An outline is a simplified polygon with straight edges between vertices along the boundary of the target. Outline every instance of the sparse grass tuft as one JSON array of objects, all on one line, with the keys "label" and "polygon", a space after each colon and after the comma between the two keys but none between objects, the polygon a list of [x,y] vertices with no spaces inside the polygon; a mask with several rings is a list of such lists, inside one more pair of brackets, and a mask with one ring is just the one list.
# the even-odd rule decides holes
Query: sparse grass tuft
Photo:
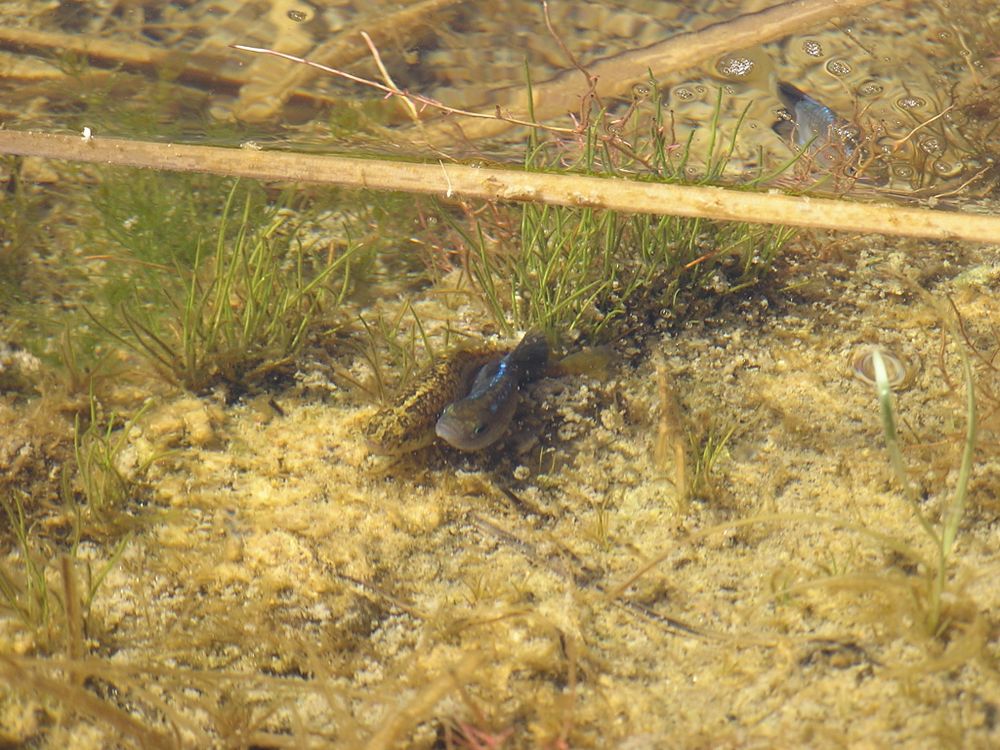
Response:
[{"label": "sparse grass tuft", "polygon": [[124,266],[124,272],[137,268],[192,269],[205,238],[211,236],[228,204],[233,202],[236,195],[246,201],[252,201],[256,210],[263,210],[264,195],[247,183],[236,183],[227,193],[225,180],[212,176],[141,170],[130,170],[126,172],[113,171],[105,174],[89,198],[97,214],[94,243],[125,252],[112,256],[115,262]]},{"label": "sparse grass tuft", "polygon": [[689,476],[688,485],[686,489],[687,497],[694,499],[712,499],[718,492],[715,476],[718,462],[729,455],[728,444],[737,426],[732,424],[726,432],[710,429],[703,435],[690,434],[691,447],[694,457],[693,466]]},{"label": "sparse grass tuft", "polygon": [[24,511],[24,499],[19,492],[15,491],[8,496],[0,496],[0,500],[15,544],[17,556],[12,567],[8,567],[8,561],[0,561],[0,607],[9,610],[26,626],[31,629],[45,628],[49,626],[55,603],[45,577],[45,557],[40,550]]},{"label": "sparse grass tuft", "polygon": [[[371,385],[354,383],[377,401],[385,401],[391,393],[405,389],[415,375],[434,364],[439,353],[418,313],[408,300],[402,303],[390,318],[380,309],[376,309],[370,319],[360,318],[365,340],[360,350],[360,355],[371,367],[373,379]],[[443,332],[442,348],[447,350],[454,341],[454,333],[450,325],[446,325]]]},{"label": "sparse grass tuft", "polygon": [[321,313],[330,313],[345,297],[351,281],[351,264],[358,246],[351,243],[338,255],[313,263],[277,209],[263,209],[249,193],[244,196],[242,210],[237,214],[234,207],[241,192],[236,183],[230,191],[219,221],[213,251],[208,253],[203,242],[197,242],[189,268],[177,260],[148,277],[138,290],[116,304],[110,320],[93,319],[105,333],[144,358],[165,380],[197,392],[219,383],[249,385],[290,364],[303,344],[310,326]]},{"label": "sparse grass tuft", "polygon": [[124,421],[113,412],[103,423],[99,417],[97,400],[91,395],[89,417],[84,428],[78,415],[75,422],[74,439],[74,451],[79,489],[85,498],[88,511],[95,516],[102,516],[122,509],[138,490],[146,473],[163,454],[153,454],[142,461],[130,471],[126,471],[121,465],[124,452],[128,445],[129,437],[148,405],[144,406],[136,415]]},{"label": "sparse grass tuft", "polygon": [[966,429],[958,473],[952,497],[943,510],[941,525],[937,527],[922,509],[916,488],[910,481],[899,443],[888,375],[881,353],[876,349],[872,355],[883,431],[893,473],[901,487],[903,496],[920,526],[935,548],[935,558],[928,566],[932,574],[926,605],[926,625],[929,632],[937,636],[948,624],[943,618],[943,598],[951,558],[964,512],[977,436],[977,421],[975,388],[970,360],[960,335],[958,325],[940,305],[936,305],[942,320],[956,344],[960,358],[965,382],[965,409]]},{"label": "sparse grass tuft", "polygon": [[[6,611],[14,616],[26,630],[33,634],[36,644],[46,650],[54,643],[60,629],[65,633],[70,655],[75,658],[82,655],[82,636],[87,626],[93,603],[105,579],[120,559],[129,538],[125,536],[111,548],[107,560],[95,569],[89,560],[84,562],[85,576],[83,589],[77,588],[76,569],[80,562],[78,551],[82,533],[80,506],[73,504],[70,509],[73,520],[72,539],[68,551],[60,552],[56,543],[45,538],[28,519],[25,513],[25,502],[28,498],[22,493],[15,491],[0,498],[14,545],[15,554],[0,560],[0,616]],[[62,590],[49,584],[49,578],[58,575],[62,578]]]}]

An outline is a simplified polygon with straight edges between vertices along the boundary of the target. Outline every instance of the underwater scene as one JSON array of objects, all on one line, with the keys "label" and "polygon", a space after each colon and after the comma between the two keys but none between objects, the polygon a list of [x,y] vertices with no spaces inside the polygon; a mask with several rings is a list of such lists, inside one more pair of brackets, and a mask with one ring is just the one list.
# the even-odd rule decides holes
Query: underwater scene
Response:
[{"label": "underwater scene", "polygon": [[1000,5],[993,0],[549,0],[310,0],[20,0],[0,3],[0,748],[415,748],[429,750],[753,748],[1000,748]]}]

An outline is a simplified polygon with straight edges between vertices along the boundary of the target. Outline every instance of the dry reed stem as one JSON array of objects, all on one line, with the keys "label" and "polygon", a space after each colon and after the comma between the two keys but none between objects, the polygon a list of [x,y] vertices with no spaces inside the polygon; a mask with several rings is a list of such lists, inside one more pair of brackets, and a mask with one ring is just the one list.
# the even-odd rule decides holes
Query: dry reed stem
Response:
[{"label": "dry reed stem", "polygon": [[74,660],[80,659],[84,652],[83,627],[83,619],[79,589],[74,568],[73,559],[67,554],[61,554],[60,559],[60,568],[62,577],[66,622],[67,652],[70,658]]},{"label": "dry reed stem", "polygon": [[969,214],[768,193],[754,193],[716,187],[675,185],[566,174],[531,173],[515,169],[488,169],[457,165],[404,163],[388,160],[311,155],[171,144],[94,137],[88,141],[78,136],[0,130],[0,153],[186,172],[201,172],[277,181],[295,181],[453,197],[601,208],[627,213],[670,215],[892,235],[995,243],[1000,236],[1000,216]]},{"label": "dry reed stem", "polygon": [[[0,68],[3,78],[7,81],[35,82],[66,78],[66,73],[58,68],[54,63],[39,60],[16,54],[0,51]],[[6,107],[10,107],[10,103],[7,103]]]},{"label": "dry reed stem", "polygon": [[21,49],[26,47],[67,52],[102,60],[140,67],[149,67],[165,65],[171,60],[171,53],[165,49],[161,49],[142,44],[131,43],[102,38],[60,33],[27,28],[8,28],[0,27],[0,46]]},{"label": "dry reed stem", "polygon": [[[378,68],[384,72],[386,80],[382,83],[322,64],[313,60],[267,48],[262,48],[239,44],[231,45],[236,50],[275,57],[306,66],[352,82],[378,90],[390,96],[399,97],[412,107],[411,112],[418,114],[424,109],[429,108],[448,115],[487,120],[506,119],[513,125],[520,125],[568,135],[578,135],[581,127],[563,128],[545,125],[532,121],[518,119],[506,115],[499,110],[489,113],[474,112],[449,106],[437,100],[421,94],[416,94],[400,89],[395,85],[382,64],[379,53],[367,34],[363,34],[363,38],[370,43],[370,49]],[[418,120],[417,125],[422,131],[422,124]],[[421,109],[415,108],[418,103]]]},{"label": "dry reed stem", "polygon": [[659,413],[653,456],[655,469],[660,473],[666,475],[668,467],[673,466],[673,483],[679,499],[678,507],[686,506],[688,499],[687,464],[685,452],[685,435],[680,407],[675,394],[670,385],[670,377],[665,359],[661,352],[654,355],[657,382]]},{"label": "dry reed stem", "polygon": [[[648,81],[650,73],[660,82],[675,73],[695,66],[720,55],[771,41],[874,4],[880,0],[794,0],[754,13],[750,13],[691,32],[682,33],[652,45],[588,63],[585,68],[590,76],[597,78],[595,94],[603,99],[623,95],[630,97],[633,85]],[[534,87],[532,91],[534,118],[540,122],[580,109],[579,85],[569,79],[579,76],[579,70],[574,68]],[[514,125],[505,118],[464,123],[459,127],[468,139],[486,138],[502,133]],[[528,93],[520,86],[496,93],[504,98],[503,109],[515,112],[529,112]],[[447,135],[453,135],[456,124],[450,121],[427,129],[426,134],[433,143]]]},{"label": "dry reed stem", "polygon": [[[181,53],[145,44],[32,29],[0,27],[0,48],[44,50],[54,56],[68,52],[109,65],[120,65],[127,69],[154,72],[175,68],[184,57]],[[199,53],[185,61],[178,75],[179,81],[215,88],[221,86],[236,89],[247,85],[246,69],[228,73],[221,59],[207,53]],[[17,65],[3,69],[4,77],[32,81],[68,79],[68,75],[53,64],[33,64],[29,58],[21,59],[5,54],[0,61],[12,60]],[[336,103],[329,96],[292,88],[282,88],[281,103],[294,95],[323,104]],[[107,75],[109,71],[101,70],[100,75]]]}]

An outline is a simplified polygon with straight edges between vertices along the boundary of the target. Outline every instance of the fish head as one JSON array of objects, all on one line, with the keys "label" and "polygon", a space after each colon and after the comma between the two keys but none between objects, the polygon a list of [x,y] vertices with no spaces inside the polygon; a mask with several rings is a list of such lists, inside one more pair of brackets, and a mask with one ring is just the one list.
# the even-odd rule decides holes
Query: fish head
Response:
[{"label": "fish head", "polygon": [[498,419],[495,413],[478,400],[463,400],[451,404],[445,408],[435,427],[436,435],[457,449],[465,451],[477,451],[487,447],[498,440],[506,429],[510,419]]}]

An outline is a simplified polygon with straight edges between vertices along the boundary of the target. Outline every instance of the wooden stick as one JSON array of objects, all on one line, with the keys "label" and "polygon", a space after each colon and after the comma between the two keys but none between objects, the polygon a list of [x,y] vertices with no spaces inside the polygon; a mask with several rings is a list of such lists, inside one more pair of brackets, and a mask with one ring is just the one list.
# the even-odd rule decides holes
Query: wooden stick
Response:
[{"label": "wooden stick", "polygon": [[643,213],[829,229],[841,231],[996,243],[1000,235],[1000,216],[956,213],[895,206],[854,203],[841,200],[792,196],[774,193],[755,193],[716,187],[687,186],[567,174],[549,174],[438,163],[429,164],[159,143],[94,137],[87,141],[79,136],[0,130],[0,153],[187,172],[203,172],[276,181],[295,181],[434,195],[600,208],[629,213]]}]

